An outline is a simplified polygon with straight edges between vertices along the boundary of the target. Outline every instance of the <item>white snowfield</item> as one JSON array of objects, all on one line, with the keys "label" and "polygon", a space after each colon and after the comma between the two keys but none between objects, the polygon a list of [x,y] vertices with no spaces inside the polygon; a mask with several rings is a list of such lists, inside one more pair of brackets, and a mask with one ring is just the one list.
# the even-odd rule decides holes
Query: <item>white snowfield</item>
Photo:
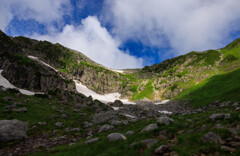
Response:
[{"label": "white snowfield", "polygon": [[104,103],[113,102],[116,100],[120,100],[125,104],[135,104],[135,103],[127,101],[129,100],[127,99],[120,99],[121,95],[122,94],[116,93],[105,94],[103,95],[99,94],[91,90],[84,85],[80,82],[76,80],[74,80],[76,86],[76,90],[80,93],[81,93],[88,97],[89,96],[93,96],[91,97],[95,100],[96,99]]},{"label": "white snowfield", "polygon": [[2,70],[0,70],[0,86],[3,86],[5,88],[10,88],[14,89],[14,88],[19,90],[22,94],[32,96],[30,95],[38,94],[42,94],[44,93],[39,93],[30,91],[23,89],[19,89],[21,88],[16,87],[10,83],[7,79],[3,77],[1,73],[4,71]]}]

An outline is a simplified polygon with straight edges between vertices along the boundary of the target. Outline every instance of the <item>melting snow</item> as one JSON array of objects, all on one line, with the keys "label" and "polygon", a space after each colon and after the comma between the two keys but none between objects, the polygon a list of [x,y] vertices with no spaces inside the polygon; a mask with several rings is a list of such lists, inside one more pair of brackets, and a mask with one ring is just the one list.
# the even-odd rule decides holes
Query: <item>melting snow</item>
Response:
[{"label": "melting snow", "polygon": [[126,116],[127,117],[132,118],[136,118],[138,117],[127,114],[122,114]]},{"label": "melting snow", "polygon": [[6,88],[12,88],[13,89],[14,88],[19,90],[22,94],[27,95],[42,94],[44,93],[37,93],[33,92],[23,89],[18,88],[13,85],[5,78],[1,75],[1,74],[3,71],[4,70],[0,70],[0,82],[0,86],[2,86]]},{"label": "melting snow", "polygon": [[[32,59],[40,61],[41,63],[48,67],[52,69],[56,72],[60,72],[59,71],[50,65],[38,59],[40,58],[33,56],[29,55],[28,57]],[[59,75],[64,79],[65,79],[60,73]]]},{"label": "melting snow", "polygon": [[120,99],[121,94],[117,93],[104,94],[104,95],[99,94],[91,90],[84,85],[80,82],[76,80],[74,80],[76,86],[76,90],[80,93],[81,93],[88,97],[88,96],[92,96],[93,99],[96,99],[104,103],[113,102],[116,100],[120,100],[125,104],[134,104],[136,103],[130,102],[126,99]]},{"label": "melting snow", "polygon": [[29,55],[28,57],[35,60],[39,60],[41,63],[50,68],[57,72],[59,71],[50,65],[38,59],[38,57],[32,56]]},{"label": "melting snow", "polygon": [[172,114],[172,112],[166,111],[157,111],[160,113],[170,115]]},{"label": "melting snow", "polygon": [[111,107],[115,110],[119,110],[119,107]]},{"label": "melting snow", "polygon": [[111,69],[109,69],[115,72],[121,73],[125,72],[123,70]]},{"label": "melting snow", "polygon": [[123,70],[115,69],[108,68],[106,69],[116,72],[121,73],[125,72]]},{"label": "melting snow", "polygon": [[171,100],[163,100],[163,101],[157,103],[153,103],[157,105],[165,104]]}]

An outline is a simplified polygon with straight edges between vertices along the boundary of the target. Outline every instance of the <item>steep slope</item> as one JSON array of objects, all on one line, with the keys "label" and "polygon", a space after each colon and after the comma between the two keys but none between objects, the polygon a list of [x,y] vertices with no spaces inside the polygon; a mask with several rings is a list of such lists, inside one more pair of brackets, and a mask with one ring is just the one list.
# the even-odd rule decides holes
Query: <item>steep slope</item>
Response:
[{"label": "steep slope", "polygon": [[222,74],[215,75],[205,80],[201,83],[186,90],[175,99],[189,99],[192,105],[193,106],[198,107],[205,106],[218,100],[223,101],[231,100],[232,101],[240,101],[240,69],[239,69],[234,70],[234,71]]},{"label": "steep slope", "polygon": [[64,79],[60,76],[58,72],[54,71],[53,69],[49,69],[49,67],[27,57],[22,49],[18,44],[14,42],[7,36],[4,33],[0,32],[0,69],[3,70],[2,75],[9,81],[16,86],[20,88],[27,89],[32,91],[43,92],[48,92],[49,90],[53,90],[57,89],[73,91],[75,87],[73,81]]},{"label": "steep slope", "polygon": [[82,53],[76,51],[65,47],[59,44],[53,44],[49,42],[45,41],[40,41],[34,40],[24,37],[16,37],[12,40],[22,47],[25,55],[29,55],[37,57],[41,60],[49,64],[54,67],[60,71],[62,75],[68,79],[79,80],[83,84],[87,86],[88,88],[93,90],[98,93],[104,94],[109,93],[119,92],[122,94],[130,96],[131,94],[130,92],[126,92],[130,89],[124,84],[129,81],[128,78],[123,75],[113,71],[103,66],[96,63],[82,54]]}]

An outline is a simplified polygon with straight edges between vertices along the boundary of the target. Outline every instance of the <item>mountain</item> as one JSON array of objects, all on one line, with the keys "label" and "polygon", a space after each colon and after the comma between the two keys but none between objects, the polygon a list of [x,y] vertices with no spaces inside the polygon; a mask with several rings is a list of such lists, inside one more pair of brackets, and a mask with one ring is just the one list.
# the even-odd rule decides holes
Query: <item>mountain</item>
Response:
[{"label": "mountain", "polygon": [[240,92],[240,38],[234,41],[225,47],[217,50],[209,50],[202,52],[192,52],[140,69],[124,69],[120,70],[110,69],[93,61],[81,53],[58,44],[53,44],[46,41],[40,41],[24,37],[10,37],[0,31],[0,155],[178,155],[182,156],[189,155],[240,155],[240,126],[239,122]]},{"label": "mountain", "polygon": [[117,92],[121,94],[123,98],[128,98],[134,101],[146,98],[153,100],[171,99],[193,86],[216,74],[220,74],[226,72],[236,69],[240,66],[239,60],[240,56],[238,53],[239,47],[239,38],[235,41],[223,48],[218,50],[210,50],[203,52],[194,52],[161,62],[163,63],[147,66],[142,69],[123,70],[123,73],[119,73],[96,63],[79,52],[65,47],[59,44],[55,44],[45,41],[39,41],[23,37],[16,37],[11,39],[11,41],[18,45],[21,50],[21,55],[27,56],[29,55],[37,57],[41,60],[49,64],[60,71],[61,74],[67,79],[74,80],[78,80],[90,89],[98,93],[103,94],[113,93]]}]

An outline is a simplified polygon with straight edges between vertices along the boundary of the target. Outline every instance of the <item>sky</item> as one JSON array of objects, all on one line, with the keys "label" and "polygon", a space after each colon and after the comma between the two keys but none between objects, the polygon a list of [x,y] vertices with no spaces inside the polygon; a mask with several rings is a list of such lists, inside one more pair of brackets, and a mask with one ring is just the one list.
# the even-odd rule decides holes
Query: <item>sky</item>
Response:
[{"label": "sky", "polygon": [[55,43],[59,43],[65,46],[79,51],[98,63],[110,68],[116,69],[133,68],[139,68],[161,62],[167,59],[182,55],[192,51],[202,51],[210,49],[218,49],[223,47],[234,40],[240,37],[240,0],[180,0],[116,0],[0,0],[0,29],[8,35],[13,36],[24,36],[40,40],[46,40]]}]

